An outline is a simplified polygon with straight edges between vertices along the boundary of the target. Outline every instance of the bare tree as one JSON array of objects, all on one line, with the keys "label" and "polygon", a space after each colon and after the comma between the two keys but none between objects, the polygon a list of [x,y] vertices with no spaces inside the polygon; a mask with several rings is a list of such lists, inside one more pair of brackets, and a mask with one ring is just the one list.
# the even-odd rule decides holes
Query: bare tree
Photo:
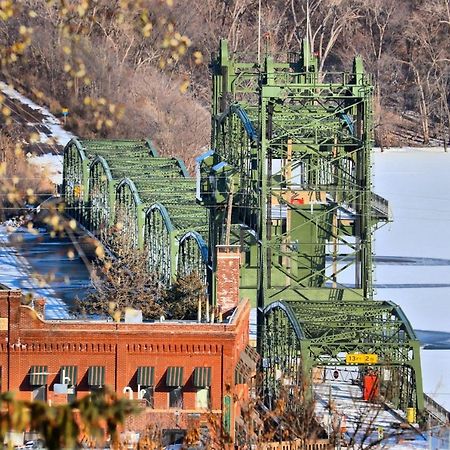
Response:
[{"label": "bare tree", "polygon": [[428,4],[413,12],[411,19],[406,30],[407,45],[408,49],[407,58],[402,61],[410,70],[416,89],[424,144],[428,144],[430,140],[430,131],[432,118],[440,110],[439,105],[442,101],[442,77],[448,76],[446,67],[450,61],[448,49],[450,44],[448,36],[448,27],[446,23],[447,9],[440,0],[435,0],[433,5]]}]

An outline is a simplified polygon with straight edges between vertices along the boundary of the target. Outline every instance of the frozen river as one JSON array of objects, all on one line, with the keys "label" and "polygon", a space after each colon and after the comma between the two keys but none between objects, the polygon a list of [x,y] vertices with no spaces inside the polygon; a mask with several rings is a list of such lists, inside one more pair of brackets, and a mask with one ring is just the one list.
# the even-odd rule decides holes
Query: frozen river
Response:
[{"label": "frozen river", "polygon": [[[0,284],[16,289],[20,289],[25,293],[32,294],[34,298],[42,297],[46,299],[46,305],[45,314],[47,319],[70,319],[68,308],[77,297],[82,298],[90,284],[89,272],[76,250],[73,241],[68,238],[52,238],[47,230],[41,229],[36,233],[31,233],[25,228],[15,228],[13,233],[4,226],[0,225]],[[82,248],[88,248],[83,241],[76,238],[78,246]]]},{"label": "frozen river", "polygon": [[[374,176],[375,192],[388,199],[393,213],[394,222],[383,227],[375,233],[375,247],[376,259],[381,261],[377,264],[375,276],[376,298],[394,301],[402,307],[425,347],[430,349],[422,350],[422,361],[425,391],[450,410],[450,240],[448,235],[450,227],[450,154],[437,149],[426,150],[388,150],[383,153],[374,153]],[[389,264],[384,263],[386,257],[396,257],[388,258]]]}]

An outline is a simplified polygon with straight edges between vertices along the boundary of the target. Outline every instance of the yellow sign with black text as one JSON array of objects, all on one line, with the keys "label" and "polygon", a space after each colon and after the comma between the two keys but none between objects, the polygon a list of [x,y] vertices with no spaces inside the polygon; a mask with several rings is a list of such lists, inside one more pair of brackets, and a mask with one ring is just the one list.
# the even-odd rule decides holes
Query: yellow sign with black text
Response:
[{"label": "yellow sign with black text", "polygon": [[368,354],[352,353],[348,353],[346,356],[346,364],[368,364],[366,365],[376,364],[378,361],[378,355],[374,354]]}]

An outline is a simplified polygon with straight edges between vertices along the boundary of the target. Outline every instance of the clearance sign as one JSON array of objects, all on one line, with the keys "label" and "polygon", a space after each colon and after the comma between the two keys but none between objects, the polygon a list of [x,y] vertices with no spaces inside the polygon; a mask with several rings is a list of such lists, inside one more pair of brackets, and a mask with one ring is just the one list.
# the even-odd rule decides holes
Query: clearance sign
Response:
[{"label": "clearance sign", "polygon": [[349,353],[346,356],[346,364],[352,364],[369,365],[376,364],[378,361],[378,355],[374,354]]}]

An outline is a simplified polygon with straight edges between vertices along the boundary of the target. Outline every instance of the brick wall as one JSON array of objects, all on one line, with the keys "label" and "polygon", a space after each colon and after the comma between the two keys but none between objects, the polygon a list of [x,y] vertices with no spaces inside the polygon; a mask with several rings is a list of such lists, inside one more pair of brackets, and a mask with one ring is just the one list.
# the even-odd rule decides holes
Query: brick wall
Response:
[{"label": "brick wall", "polygon": [[[48,366],[47,394],[50,401],[57,403],[66,401],[66,396],[54,394],[54,384],[59,382],[59,373],[62,365],[74,365],[78,367],[77,396],[88,395],[87,371],[90,366],[106,366],[106,383],[121,396],[125,386],[130,386],[134,392],[133,397],[137,399],[136,371],[138,366],[153,366],[155,371],[154,410],[149,410],[147,414],[152,418],[157,414],[166,414],[167,421],[171,423],[176,419],[181,428],[189,415],[198,412],[195,408],[196,390],[192,378],[195,367],[211,367],[212,381],[210,392],[212,410],[221,411],[223,395],[230,390],[241,397],[242,386],[234,386],[234,370],[240,354],[248,342],[249,304],[241,302],[231,324],[200,324],[193,322],[128,324],[122,323],[86,321],[46,321],[31,308],[20,304],[22,294],[17,291],[0,291],[0,324],[6,325],[0,331],[0,357],[2,390],[16,391],[18,398],[31,399],[33,388],[29,383],[29,370],[32,365]],[[184,368],[183,387],[184,409],[176,415],[174,410],[168,411],[168,389],[165,385],[165,374],[168,366],[180,366]]]},{"label": "brick wall", "polygon": [[240,268],[240,246],[228,246],[222,245],[217,247],[217,270],[216,274],[217,280],[217,303],[222,313],[225,313],[237,306],[239,302]]}]

